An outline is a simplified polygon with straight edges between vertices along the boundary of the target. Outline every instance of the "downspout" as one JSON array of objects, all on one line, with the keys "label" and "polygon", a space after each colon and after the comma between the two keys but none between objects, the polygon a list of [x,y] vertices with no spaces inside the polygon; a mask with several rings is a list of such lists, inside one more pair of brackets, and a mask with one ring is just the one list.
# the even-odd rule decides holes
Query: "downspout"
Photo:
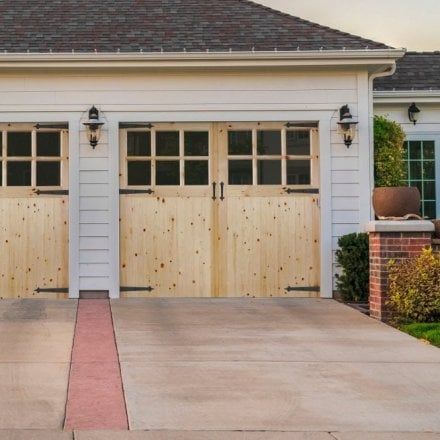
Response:
[{"label": "downspout", "polygon": [[[391,76],[396,72],[397,66],[395,61],[392,66],[384,72],[375,73],[370,75],[369,80],[369,110],[370,118],[369,131],[370,165],[370,193],[371,195],[374,187],[374,104],[373,87],[373,83],[376,78]],[[371,220],[374,218],[374,214],[373,209],[371,204],[370,209],[371,211],[370,216]]]}]

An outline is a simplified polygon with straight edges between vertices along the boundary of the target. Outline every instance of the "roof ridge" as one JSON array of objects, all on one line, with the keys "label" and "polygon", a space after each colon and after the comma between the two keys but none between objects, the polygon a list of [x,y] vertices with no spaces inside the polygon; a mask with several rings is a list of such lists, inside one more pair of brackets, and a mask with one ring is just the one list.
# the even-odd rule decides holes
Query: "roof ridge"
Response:
[{"label": "roof ridge", "polygon": [[391,49],[395,48],[387,44],[377,41],[344,31],[320,24],[304,18],[276,9],[260,3],[254,0],[235,0],[238,2],[247,3],[265,10],[280,16],[287,18],[292,18],[317,28],[327,30],[338,33],[342,35],[357,38],[366,42],[369,42],[373,44],[383,44]]}]

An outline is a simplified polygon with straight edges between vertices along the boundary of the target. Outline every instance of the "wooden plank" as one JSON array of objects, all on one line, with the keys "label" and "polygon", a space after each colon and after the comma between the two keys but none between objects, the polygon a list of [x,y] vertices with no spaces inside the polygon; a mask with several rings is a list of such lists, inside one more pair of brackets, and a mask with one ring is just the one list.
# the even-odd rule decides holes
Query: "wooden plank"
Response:
[{"label": "wooden plank", "polygon": [[[45,288],[68,287],[68,197],[36,198],[2,198],[0,200],[0,242],[3,248],[0,267],[0,298],[27,298],[36,296],[34,290],[38,287]],[[65,298],[66,294],[39,294],[38,297]]]},{"label": "wooden plank", "polygon": [[189,198],[149,198],[121,197],[121,221],[120,225],[121,237],[121,286],[152,286],[155,290],[148,296],[165,297],[197,297],[210,296],[212,291],[211,278],[212,261],[211,250],[212,218],[210,199],[197,197]]}]

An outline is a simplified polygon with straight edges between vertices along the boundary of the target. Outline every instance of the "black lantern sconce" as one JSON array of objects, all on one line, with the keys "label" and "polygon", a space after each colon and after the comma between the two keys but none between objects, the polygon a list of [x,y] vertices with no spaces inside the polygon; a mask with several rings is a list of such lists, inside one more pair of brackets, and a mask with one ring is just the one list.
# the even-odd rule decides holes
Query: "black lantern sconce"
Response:
[{"label": "black lantern sconce", "polygon": [[100,139],[101,135],[101,129],[104,124],[104,122],[100,119],[98,110],[95,106],[91,106],[93,107],[89,110],[89,119],[82,124],[87,127],[88,133],[88,137],[91,147],[95,149]]},{"label": "black lantern sconce", "polygon": [[343,135],[344,140],[344,144],[349,148],[352,144],[355,137],[356,132],[356,128],[358,123],[352,116],[348,105],[344,105],[340,110],[340,120],[338,123],[339,128],[339,132]]},{"label": "black lantern sconce", "polygon": [[420,110],[416,105],[417,104],[413,103],[409,106],[408,111],[408,117],[411,122],[415,125],[417,124],[419,118]]}]

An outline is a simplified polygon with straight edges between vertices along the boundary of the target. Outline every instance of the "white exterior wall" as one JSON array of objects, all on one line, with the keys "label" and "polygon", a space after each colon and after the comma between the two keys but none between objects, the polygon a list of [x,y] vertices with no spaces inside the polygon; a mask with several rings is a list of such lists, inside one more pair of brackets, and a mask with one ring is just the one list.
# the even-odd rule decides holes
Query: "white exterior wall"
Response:
[{"label": "white exterior wall", "polygon": [[[369,120],[370,97],[368,76],[366,72],[327,71],[323,73],[311,72],[234,72],[220,71],[208,73],[188,72],[170,73],[165,72],[131,74],[115,73],[78,75],[68,74],[37,74],[0,76],[0,119],[4,122],[25,120],[35,122],[70,121],[70,295],[76,297],[80,290],[109,290],[113,297],[118,296],[119,276],[118,245],[119,241],[118,148],[118,122],[261,121],[318,121],[320,125],[321,207],[322,250],[321,255],[322,295],[330,298],[332,294],[332,251],[336,250],[338,237],[347,233],[361,231],[371,217],[370,195],[371,191],[371,166]],[[107,120],[101,141],[95,151],[89,146],[82,124],[88,109],[95,104]],[[353,114],[359,117],[359,132],[352,146],[348,150],[337,131],[340,106],[348,104]]]}]

